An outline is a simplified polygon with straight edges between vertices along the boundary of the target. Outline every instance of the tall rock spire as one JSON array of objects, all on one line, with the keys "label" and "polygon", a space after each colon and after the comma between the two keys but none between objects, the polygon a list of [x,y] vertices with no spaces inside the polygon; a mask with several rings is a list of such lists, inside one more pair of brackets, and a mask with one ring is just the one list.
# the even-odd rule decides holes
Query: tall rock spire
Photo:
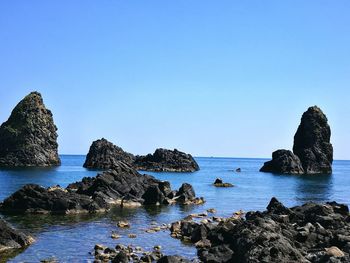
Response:
[{"label": "tall rock spire", "polygon": [[60,164],[60,160],[58,155],[57,132],[57,128],[54,123],[51,111],[45,107],[41,94],[37,92],[32,92],[19,102],[13,110],[8,120],[0,126],[0,166],[14,167],[19,166],[55,166]]}]

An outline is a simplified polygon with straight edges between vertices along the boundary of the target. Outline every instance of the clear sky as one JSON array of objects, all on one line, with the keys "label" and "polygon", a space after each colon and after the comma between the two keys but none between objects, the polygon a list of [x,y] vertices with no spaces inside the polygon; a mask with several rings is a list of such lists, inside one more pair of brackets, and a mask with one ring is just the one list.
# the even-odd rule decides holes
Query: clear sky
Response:
[{"label": "clear sky", "polygon": [[47,107],[52,110],[59,134],[59,152],[65,154],[85,154],[93,140],[104,137],[132,153],[141,154],[152,152],[158,147],[177,148],[197,156],[268,157],[278,148],[292,149],[293,137],[303,112],[311,105],[318,105],[327,114],[332,132],[335,159],[350,159],[350,0],[256,1],[153,0],[135,1],[0,1],[0,122],[5,121],[18,101],[31,91],[36,90],[42,93]]}]

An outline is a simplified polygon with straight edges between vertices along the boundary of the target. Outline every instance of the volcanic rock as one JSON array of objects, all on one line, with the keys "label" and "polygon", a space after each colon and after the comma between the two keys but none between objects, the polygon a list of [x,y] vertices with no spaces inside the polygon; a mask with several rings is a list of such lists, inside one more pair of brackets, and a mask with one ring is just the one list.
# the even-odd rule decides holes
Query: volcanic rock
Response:
[{"label": "volcanic rock", "polygon": [[294,137],[293,153],[287,150],[278,150],[274,152],[271,161],[265,162],[264,166],[259,170],[262,172],[267,172],[289,174],[329,174],[332,172],[333,152],[333,148],[330,142],[331,131],[326,117],[319,107],[314,106],[311,107],[302,115],[301,122]]},{"label": "volcanic rock", "polygon": [[8,223],[1,219],[0,220],[0,253],[6,250],[11,249],[18,249],[23,248],[29,245],[34,242],[34,239],[30,236],[27,235],[11,227]]},{"label": "volcanic rock", "polygon": [[85,162],[83,166],[86,168],[103,169],[111,169],[116,166],[118,161],[121,161],[130,165],[132,165],[134,161],[135,157],[131,154],[126,152],[121,148],[115,145],[107,140],[103,138],[93,142],[86,157]]},{"label": "volcanic rock", "polygon": [[170,229],[172,236],[196,243],[201,243],[206,245],[197,247],[198,256],[202,262],[240,262],[244,263],[273,262],[309,262],[313,263],[328,262],[350,262],[350,221],[349,210],[347,206],[333,202],[323,204],[309,203],[291,208],[287,208],[275,198],[272,198],[265,212],[248,212],[245,218],[233,216],[222,220],[218,223],[210,220],[200,223],[194,221],[184,220],[173,223]]},{"label": "volcanic rock", "polygon": [[23,187],[6,199],[0,205],[0,211],[19,213],[46,213],[63,214],[85,212],[97,212],[109,210],[113,205],[128,206],[136,206],[154,204],[170,204],[176,202],[187,204],[200,204],[205,201],[201,198],[196,198],[192,186],[188,184],[183,184],[178,191],[171,190],[169,182],[161,181],[149,175],[142,175],[130,166],[122,162],[117,161],[113,170],[108,170],[99,174],[95,177],[85,177],[81,181],[71,184],[65,189],[58,187],[52,187],[46,188],[36,185],[30,184]]},{"label": "volcanic rock", "polygon": [[138,170],[161,172],[167,171],[168,172],[193,172],[199,170],[199,166],[191,155],[181,152],[176,149],[172,150],[162,149],[156,149],[156,150],[153,154],[149,154],[145,156],[136,156],[136,159],[134,165]]},{"label": "volcanic rock", "polygon": [[320,108],[313,106],[308,109],[303,115],[301,119],[301,122],[294,137],[294,141],[293,152],[299,157],[306,174],[328,174],[332,172],[333,150],[332,144],[330,143],[331,131],[327,118]]},{"label": "volcanic rock", "polygon": [[51,111],[46,108],[40,93],[36,92],[32,92],[19,102],[13,110],[8,120],[0,126],[0,166],[14,167],[15,166],[55,166],[60,164],[60,161],[57,150],[58,146],[57,141],[57,128],[54,123]]},{"label": "volcanic rock", "polygon": [[299,158],[289,150],[278,150],[272,153],[272,160],[264,163],[263,167],[259,170],[262,172],[282,173],[283,174],[303,174],[304,170],[301,163]]}]

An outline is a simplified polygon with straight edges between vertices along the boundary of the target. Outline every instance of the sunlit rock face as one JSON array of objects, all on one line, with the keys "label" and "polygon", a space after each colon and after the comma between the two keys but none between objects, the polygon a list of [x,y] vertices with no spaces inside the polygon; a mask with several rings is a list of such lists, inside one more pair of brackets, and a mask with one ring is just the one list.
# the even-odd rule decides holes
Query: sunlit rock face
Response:
[{"label": "sunlit rock face", "polygon": [[51,111],[45,107],[41,94],[37,92],[32,92],[19,102],[13,110],[8,120],[0,126],[0,166],[13,167],[40,166],[55,166],[60,165],[60,160],[58,155],[57,128],[54,123]]}]

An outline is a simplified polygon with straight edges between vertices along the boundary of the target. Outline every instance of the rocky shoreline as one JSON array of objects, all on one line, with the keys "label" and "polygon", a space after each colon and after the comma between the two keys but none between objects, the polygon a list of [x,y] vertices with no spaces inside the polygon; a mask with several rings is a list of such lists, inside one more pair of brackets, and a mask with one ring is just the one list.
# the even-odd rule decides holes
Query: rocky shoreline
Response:
[{"label": "rocky shoreline", "polygon": [[196,197],[193,187],[189,184],[183,183],[179,190],[172,190],[169,182],[156,179],[152,176],[140,174],[134,169],[125,163],[118,161],[112,170],[105,171],[99,174],[95,177],[85,177],[81,181],[68,185],[66,189],[57,186],[46,188],[33,184],[26,185],[4,200],[0,205],[0,211],[14,213],[41,213],[64,214],[108,211],[112,207],[116,205],[125,206],[158,205],[167,205],[176,203],[185,204],[203,204],[205,199]]},{"label": "rocky shoreline", "polygon": [[258,211],[244,214],[240,212],[235,213],[232,217],[226,218],[213,217],[209,218],[205,217],[199,222],[190,217],[173,223],[170,230],[172,236],[194,244],[197,248],[198,256],[202,262],[257,262],[310,262],[314,263],[329,262],[350,262],[350,219],[348,206],[334,202],[330,202],[325,204],[307,203],[301,206],[288,208],[273,197],[267,207],[267,211],[262,212]]}]

